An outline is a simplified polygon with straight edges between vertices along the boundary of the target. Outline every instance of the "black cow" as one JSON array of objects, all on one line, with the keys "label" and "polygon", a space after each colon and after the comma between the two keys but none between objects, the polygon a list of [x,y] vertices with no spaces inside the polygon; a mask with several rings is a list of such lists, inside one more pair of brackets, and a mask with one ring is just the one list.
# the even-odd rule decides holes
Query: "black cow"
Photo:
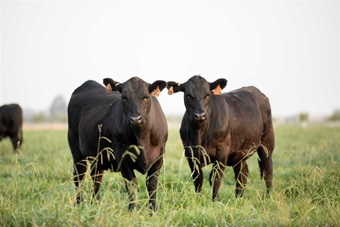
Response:
[{"label": "black cow", "polygon": [[0,140],[1,142],[2,138],[8,137],[11,139],[14,151],[17,152],[19,147],[23,143],[22,122],[22,111],[21,107],[17,104],[11,104],[7,105],[4,105],[0,107]]},{"label": "black cow", "polygon": [[185,154],[192,172],[196,192],[201,192],[203,181],[203,176],[202,167],[212,162],[213,167],[209,177],[210,183],[213,187],[212,197],[213,201],[218,198],[218,193],[226,164],[233,167],[235,175],[236,185],[236,197],[242,196],[247,181],[248,169],[246,162],[247,158],[257,151],[259,158],[259,163],[261,178],[264,178],[268,193],[272,186],[273,171],[272,162],[272,154],[274,147],[274,133],[273,129],[270,104],[268,98],[255,87],[245,87],[226,93],[221,94],[221,90],[227,85],[227,79],[219,79],[212,83],[207,82],[202,76],[194,76],[183,84],[172,82],[168,82],[167,87],[169,90],[169,94],[180,91],[184,92],[184,100],[186,111],[183,117],[180,132],[181,137],[185,150]]},{"label": "black cow", "polygon": [[[156,202],[156,194],[159,172],[163,162],[163,156],[168,135],[167,122],[156,96],[165,88],[167,82],[159,80],[150,85],[138,77],[132,77],[124,83],[119,83],[108,78],[104,79],[105,88],[96,82],[90,80],[85,82],[73,92],[68,107],[68,139],[74,162],[74,181],[77,188],[81,185],[86,169],[86,160],[92,161],[91,168],[91,175],[94,182],[93,197],[99,200],[99,191],[104,170],[110,170],[116,172],[121,172],[130,198],[129,209],[133,209],[136,205],[135,187],[138,183],[133,170],[137,170],[143,174],[147,173],[146,184],[149,195],[150,210],[155,211],[157,207]],[[76,201],[77,205],[82,201],[81,192],[78,190]]]}]

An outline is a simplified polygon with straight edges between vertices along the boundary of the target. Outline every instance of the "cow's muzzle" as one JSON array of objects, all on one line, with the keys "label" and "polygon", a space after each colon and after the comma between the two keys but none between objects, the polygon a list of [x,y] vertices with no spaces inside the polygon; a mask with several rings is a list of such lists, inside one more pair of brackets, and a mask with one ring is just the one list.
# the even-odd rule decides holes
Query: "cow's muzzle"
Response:
[{"label": "cow's muzzle", "polygon": [[140,125],[142,122],[142,116],[140,115],[136,116],[131,116],[129,119],[131,124],[136,125]]},{"label": "cow's muzzle", "polygon": [[194,113],[194,120],[198,122],[202,122],[202,121],[206,120],[207,116],[205,112],[197,113],[198,112]]}]

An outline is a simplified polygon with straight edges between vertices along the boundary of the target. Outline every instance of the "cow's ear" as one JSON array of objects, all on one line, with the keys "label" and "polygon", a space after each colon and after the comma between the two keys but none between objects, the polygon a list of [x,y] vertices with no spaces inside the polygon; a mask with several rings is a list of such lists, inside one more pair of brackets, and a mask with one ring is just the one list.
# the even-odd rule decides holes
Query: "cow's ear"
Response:
[{"label": "cow's ear", "polygon": [[106,91],[107,93],[111,93],[113,91],[117,91],[121,92],[121,85],[120,83],[115,81],[110,78],[105,78],[104,77],[103,82],[106,87]]},{"label": "cow's ear", "polygon": [[214,82],[210,83],[210,90],[214,92],[213,93],[214,95],[218,95],[222,93],[222,91],[227,84],[227,80],[222,78],[220,79],[218,79]]},{"label": "cow's ear", "polygon": [[181,91],[184,92],[184,85],[176,82],[170,81],[168,82],[167,83],[168,94],[171,95],[174,93]]},{"label": "cow's ear", "polygon": [[158,97],[160,93],[166,86],[166,82],[161,80],[158,80],[153,83],[149,85],[149,91],[152,96],[157,97]]}]

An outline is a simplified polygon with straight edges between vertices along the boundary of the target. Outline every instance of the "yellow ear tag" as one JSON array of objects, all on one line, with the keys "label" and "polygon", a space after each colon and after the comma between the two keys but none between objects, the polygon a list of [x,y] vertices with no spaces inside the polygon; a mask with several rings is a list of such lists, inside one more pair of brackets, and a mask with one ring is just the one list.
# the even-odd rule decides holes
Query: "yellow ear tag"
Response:
[{"label": "yellow ear tag", "polygon": [[221,89],[220,85],[216,85],[218,86],[213,90],[213,94],[216,95],[220,95],[222,93],[222,89]]},{"label": "yellow ear tag", "polygon": [[110,83],[108,83],[105,89],[106,90],[106,94],[107,92],[108,94],[112,92],[112,88]]},{"label": "yellow ear tag", "polygon": [[173,86],[171,86],[168,90],[168,94],[171,95],[174,93]]},{"label": "yellow ear tag", "polygon": [[151,94],[152,96],[157,97],[159,96],[161,91],[160,90],[158,85],[157,88],[154,89]]}]

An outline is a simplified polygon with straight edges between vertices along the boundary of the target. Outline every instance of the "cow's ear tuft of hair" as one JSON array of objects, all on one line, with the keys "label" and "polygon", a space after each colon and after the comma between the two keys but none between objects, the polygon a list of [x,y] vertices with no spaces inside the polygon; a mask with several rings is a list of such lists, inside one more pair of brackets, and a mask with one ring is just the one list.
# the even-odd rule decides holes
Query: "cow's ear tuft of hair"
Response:
[{"label": "cow's ear tuft of hair", "polygon": [[220,79],[219,79],[212,83],[210,83],[210,90],[213,91],[214,96],[215,95],[219,95],[223,92],[222,91],[227,84],[227,80],[222,78]]},{"label": "cow's ear tuft of hair", "polygon": [[117,91],[121,92],[121,85],[120,83],[115,81],[110,78],[104,78],[103,81],[103,83],[106,87],[106,91],[107,93],[111,93],[113,91]]},{"label": "cow's ear tuft of hair", "polygon": [[112,92],[112,87],[110,83],[108,83],[105,88],[106,93],[108,93],[108,94]]},{"label": "cow's ear tuft of hair", "polygon": [[171,95],[174,93],[181,91],[184,91],[184,86],[179,83],[171,81],[167,82],[167,84],[168,94]]},{"label": "cow's ear tuft of hair", "polygon": [[220,95],[222,92],[222,90],[219,84],[218,84],[216,88],[214,88],[213,93],[215,95]]},{"label": "cow's ear tuft of hair", "polygon": [[175,92],[174,91],[173,86],[170,86],[168,89],[168,94],[171,95]]},{"label": "cow's ear tuft of hair", "polygon": [[157,97],[159,96],[161,91],[160,90],[158,85],[151,93],[152,96]]},{"label": "cow's ear tuft of hair", "polygon": [[149,91],[152,96],[157,97],[158,97],[160,93],[166,86],[166,82],[162,80],[158,80],[153,83],[154,84],[149,85]]}]

